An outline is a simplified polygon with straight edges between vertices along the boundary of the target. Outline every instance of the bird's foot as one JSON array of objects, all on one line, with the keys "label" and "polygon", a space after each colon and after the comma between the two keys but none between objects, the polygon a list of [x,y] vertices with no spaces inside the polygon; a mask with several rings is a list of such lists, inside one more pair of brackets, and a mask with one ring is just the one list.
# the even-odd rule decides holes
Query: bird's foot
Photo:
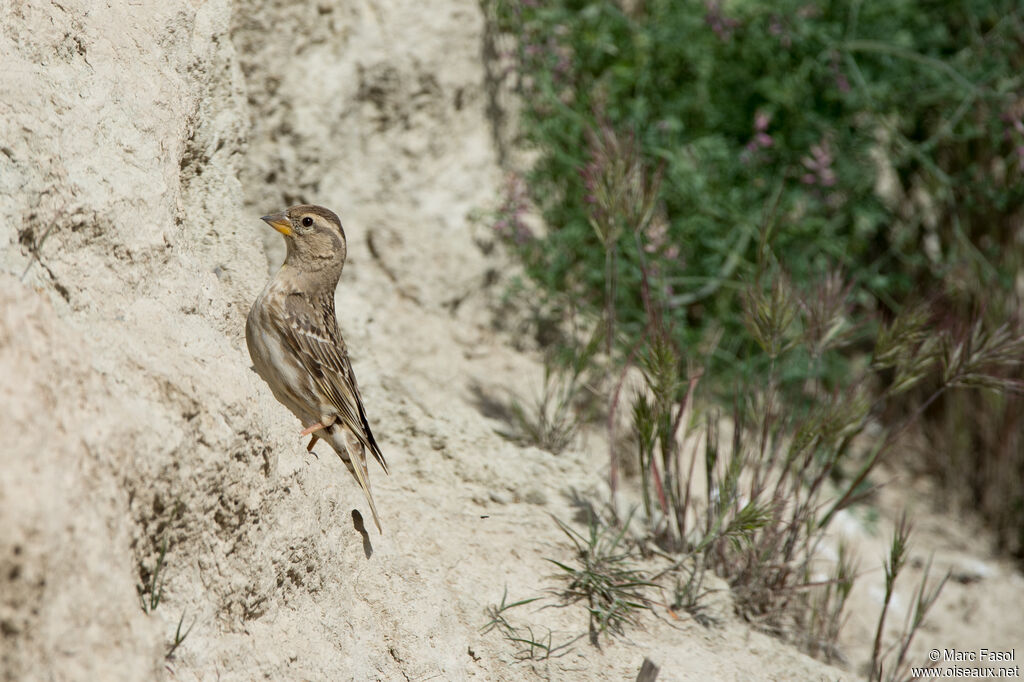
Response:
[{"label": "bird's foot", "polygon": [[[306,428],[301,431],[300,436],[304,436],[312,434],[313,432],[327,428],[327,426],[319,422]],[[317,437],[315,435],[313,441],[314,443]]]},{"label": "bird's foot", "polygon": [[312,435],[311,439],[308,444],[306,448],[308,452],[312,452],[313,448],[320,438],[316,435]]},{"label": "bird's foot", "polygon": [[300,435],[304,436],[309,435],[319,430],[327,430],[336,422],[337,418],[336,416],[321,416],[320,421],[302,430]]}]

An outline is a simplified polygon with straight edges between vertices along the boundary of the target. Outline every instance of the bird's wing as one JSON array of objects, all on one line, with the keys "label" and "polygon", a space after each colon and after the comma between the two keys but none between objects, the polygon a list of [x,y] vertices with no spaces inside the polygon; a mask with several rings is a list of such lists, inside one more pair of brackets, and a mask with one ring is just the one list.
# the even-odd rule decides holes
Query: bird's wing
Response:
[{"label": "bird's wing", "polygon": [[340,420],[356,437],[364,447],[371,451],[386,473],[390,473],[387,464],[374,438],[367,419],[355,376],[343,341],[338,333],[333,303],[333,296],[328,296],[315,307],[304,295],[292,294],[286,300],[282,332],[295,350],[297,356],[319,390],[323,399],[335,409]]}]

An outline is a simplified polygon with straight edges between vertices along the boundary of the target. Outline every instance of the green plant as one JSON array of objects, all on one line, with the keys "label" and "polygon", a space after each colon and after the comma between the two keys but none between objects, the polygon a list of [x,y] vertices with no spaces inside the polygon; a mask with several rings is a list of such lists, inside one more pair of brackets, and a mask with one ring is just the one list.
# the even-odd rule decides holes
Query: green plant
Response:
[{"label": "green plant", "polygon": [[921,626],[928,612],[934,604],[950,576],[948,572],[938,583],[929,589],[928,584],[931,565],[930,558],[915,594],[913,609],[908,612],[908,620],[895,646],[895,657],[891,668],[887,674],[883,664],[886,655],[882,650],[882,639],[896,581],[906,562],[911,528],[905,514],[900,519],[895,530],[889,553],[883,563],[885,574],[885,593],[874,640],[871,663],[870,682],[880,682],[884,679],[893,682],[904,678],[907,672],[906,656],[914,635]]},{"label": "green plant", "polygon": [[[1001,542],[1024,548],[1024,498],[1005,481],[1019,480],[1024,419],[1016,393],[1024,386],[1024,338],[1018,322],[1019,227],[1024,208],[1024,9],[1011,0],[968,0],[958,4],[821,0],[684,3],[662,0],[622,4],[609,0],[494,1],[496,28],[517,36],[515,85],[523,96],[522,140],[537,156],[526,177],[527,201],[540,209],[549,230],[514,242],[530,276],[558,300],[588,309],[606,330],[608,373],[621,376],[608,401],[610,425],[628,369],[639,366],[646,383],[633,402],[633,427],[648,529],[656,544],[676,559],[677,603],[699,613],[701,576],[710,569],[729,581],[739,614],[767,631],[798,638],[815,654],[832,657],[854,571],[844,555],[828,580],[814,581],[812,570],[827,528],[839,513],[870,496],[878,463],[914,428],[927,432],[943,419],[960,461],[924,462],[952,487],[969,470],[974,494],[984,489],[986,517],[1001,525]],[[991,418],[975,399],[966,411],[950,415],[965,387],[996,408]],[[921,586],[917,604],[924,612],[937,596]],[[703,406],[731,405],[730,420]]]},{"label": "green plant", "polygon": [[[775,366],[779,401],[806,401],[805,383],[836,381],[869,350],[867,336],[855,338],[846,351],[809,364],[801,354],[755,353],[742,291],[764,271],[763,244],[770,243],[793,290],[804,291],[837,265],[843,270],[856,317],[868,325],[906,309],[915,292],[926,291],[936,319],[968,321],[981,317],[991,331],[1022,308],[1016,277],[1024,263],[1017,244],[1024,195],[1024,8],[1014,0],[967,0],[953,5],[902,0],[881,4],[856,0],[705,2],[582,0],[488,1],[494,32],[514,37],[509,78],[521,96],[520,139],[538,159],[515,187],[513,206],[536,205],[549,227],[542,235],[502,225],[533,279],[553,295],[590,307],[610,331],[607,341],[618,345],[620,363],[642,344],[649,318],[645,296],[658,297],[675,347],[690,349],[720,339],[706,359],[706,389],[727,402],[738,381],[756,384]],[[938,457],[930,447],[919,458],[953,499],[984,500],[972,507],[993,526],[1002,549],[1024,557],[1024,496],[1008,484],[1024,475],[1024,403],[1015,398],[985,397],[985,404],[944,392],[920,417],[923,437],[949,444]],[[928,400],[938,383],[927,380],[888,402],[883,421],[897,424]],[[610,475],[615,488],[617,459],[612,456]],[[1008,370],[1005,378],[1024,379],[1020,370]]]},{"label": "green plant", "polygon": [[[768,358],[770,370],[762,385],[740,389],[729,422],[731,438],[719,439],[723,421],[713,410],[700,422],[686,416],[697,382],[683,378],[681,354],[652,317],[647,345],[639,358],[646,386],[634,403],[634,429],[644,497],[653,538],[665,549],[681,556],[676,568],[690,566],[678,594],[689,611],[699,610],[697,594],[703,569],[713,570],[730,583],[738,613],[762,629],[800,641],[810,652],[834,659],[844,606],[855,577],[853,567],[842,547],[834,575],[822,583],[811,579],[819,547],[834,516],[871,493],[870,475],[907,429],[948,390],[968,388],[1009,392],[1018,385],[1004,374],[1024,361],[1024,333],[1005,325],[989,330],[980,319],[969,326],[937,326],[928,306],[910,306],[876,332],[872,361],[831,387],[817,369],[854,337],[854,308],[848,298],[850,288],[832,274],[805,292],[798,292],[783,273],[767,273],[744,295],[748,331]],[[928,398],[864,450],[853,444],[881,414],[887,402],[928,381],[936,382]],[[803,375],[818,378],[804,383],[805,400],[786,400],[779,374],[788,356],[809,365]],[[703,442],[703,496],[693,493],[698,442]]]},{"label": "green plant", "polygon": [[508,620],[507,613],[513,609],[537,601],[540,597],[520,600],[512,603],[507,602],[508,591],[506,586],[500,604],[487,606],[486,613],[489,619],[480,632],[484,634],[495,630],[515,646],[515,657],[519,660],[541,661],[568,653],[572,646],[582,635],[556,643],[553,632],[549,628],[542,634],[538,632],[530,625],[514,625]]},{"label": "green plant", "polygon": [[[670,288],[671,310],[681,338],[692,344],[713,320],[740,333],[736,290],[755,271],[757,234],[765,206],[774,205],[784,218],[772,238],[797,282],[806,282],[838,260],[856,282],[888,306],[917,285],[937,288],[964,257],[1000,271],[1001,247],[1013,239],[1013,209],[1024,204],[1021,85],[1022,9],[1011,0],[962,2],[954,8],[902,0],[884,5],[839,0],[723,3],[644,2],[631,12],[612,0],[541,0],[529,2],[493,2],[497,28],[517,37],[515,85],[523,96],[522,137],[540,156],[526,177],[530,198],[544,213],[550,233],[523,244],[529,273],[553,290],[591,294],[594,305],[635,333],[642,325],[640,259],[653,260]],[[742,342],[724,347],[716,374],[743,358]],[[662,169],[658,184],[641,180],[651,164]],[[665,219],[650,221],[655,200]],[[639,245],[629,236],[641,232]]]},{"label": "green plant", "polygon": [[508,612],[515,608],[539,601],[541,596],[508,603],[506,589],[499,604],[487,607],[488,622],[482,628],[483,633],[497,631],[515,647],[515,657],[520,660],[539,661],[566,654],[578,640],[586,635],[594,646],[599,646],[599,637],[607,632],[621,634],[625,626],[635,624],[638,611],[651,608],[643,589],[655,587],[641,570],[632,565],[633,555],[624,540],[629,520],[617,531],[601,522],[592,509],[588,515],[588,531],[586,535],[578,532],[556,518],[555,522],[572,543],[574,555],[570,561],[547,560],[562,570],[556,577],[562,586],[548,590],[548,595],[556,601],[548,605],[567,606],[584,601],[588,615],[588,631],[556,643],[554,632],[549,629],[542,631],[529,624],[515,624],[508,619]]},{"label": "green plant", "polygon": [[[143,577],[143,582],[137,585],[137,590],[143,611],[148,614],[155,610],[161,602],[164,591],[164,577],[162,573],[165,563],[165,559],[168,547],[168,541],[166,535],[161,544],[158,556],[154,566],[151,571],[144,566],[139,567]],[[148,581],[144,578],[148,574]]]},{"label": "green plant", "polygon": [[[1024,560],[1024,491],[1019,484],[1024,475],[1024,367],[1003,366],[998,382],[1013,390],[988,390],[957,393],[936,399],[924,414],[924,424],[915,435],[922,446],[915,449],[913,464],[936,480],[943,498],[970,514],[979,516],[991,528],[998,550]],[[959,371],[967,383],[979,383],[970,368],[955,366],[963,363],[982,364],[999,334],[1007,333],[1005,317],[999,312],[1020,305],[1002,297],[996,289],[985,308],[979,310],[963,309],[948,314],[953,319],[975,318],[984,324],[966,333],[962,347],[950,349],[950,371]],[[893,409],[907,409],[907,405],[926,400],[936,390],[933,380],[923,382],[911,389]]]},{"label": "green plant", "polygon": [[650,518],[655,497],[666,517],[667,527],[656,533],[669,548],[680,549],[687,534],[687,513],[690,503],[690,486],[693,471],[692,462],[687,477],[677,470],[680,465],[680,429],[690,415],[687,411],[699,380],[699,375],[687,380],[682,377],[682,360],[666,335],[654,330],[639,360],[648,392],[638,394],[633,401],[633,425],[636,438],[639,469],[641,473],[644,508]]},{"label": "green plant", "polygon": [[644,594],[644,589],[654,585],[646,579],[643,571],[633,566],[631,554],[624,544],[624,537],[629,525],[629,518],[617,531],[606,526],[592,514],[589,518],[587,535],[581,534],[555,518],[555,522],[572,543],[575,550],[574,562],[569,563],[547,559],[563,572],[560,576],[564,585],[555,592],[565,605],[584,602],[588,612],[588,630],[590,642],[599,647],[599,636],[607,632],[622,634],[624,626],[635,623],[638,612],[651,608],[649,600]]},{"label": "green plant", "polygon": [[846,620],[844,610],[856,578],[856,563],[850,554],[849,546],[841,540],[838,546],[838,554],[832,576],[821,583],[815,584],[810,574],[804,574],[803,579],[804,584],[810,585],[804,621],[798,623],[797,637],[801,639],[802,648],[812,655],[819,656],[830,662],[844,659],[838,647],[838,643],[840,632]]},{"label": "green plant", "polygon": [[670,608],[673,612],[681,610],[687,613],[703,626],[708,627],[718,624],[718,620],[707,611],[706,598],[713,591],[705,586],[707,567],[702,556],[692,557],[692,561],[675,563],[669,570],[664,571],[662,575],[671,573],[674,578],[672,597]]},{"label": "green plant", "polygon": [[[779,399],[777,378],[770,373],[763,396],[735,413],[730,458],[717,480],[709,478],[709,489],[720,491],[719,504],[737,495],[734,481],[741,480],[742,498],[766,510],[765,522],[753,530],[746,545],[716,543],[712,548],[716,570],[731,582],[741,611],[778,629],[782,613],[795,607],[798,614],[810,606],[806,594],[793,594],[791,588],[805,580],[817,546],[834,515],[870,493],[869,477],[880,460],[887,456],[902,434],[946,391],[959,388],[1014,389],[1016,385],[1002,376],[1005,369],[1019,365],[1024,357],[1024,334],[1005,325],[988,331],[980,320],[967,328],[935,326],[928,307],[911,306],[878,332],[871,364],[828,391],[819,381],[806,387],[814,401],[802,409]],[[822,336],[822,329],[842,329],[842,324],[813,325],[807,320],[813,307],[805,299],[786,304],[785,288],[771,283],[762,294],[749,294],[755,303],[748,307],[748,324],[765,352],[802,353],[808,362],[821,362],[821,354],[833,348]],[[858,456],[852,445],[890,399],[931,376],[938,382],[928,398],[871,445],[864,456]],[[828,317],[848,321],[853,312],[840,296],[820,310],[834,307]],[[834,581],[838,587],[847,584],[850,574],[844,568]],[[842,469],[858,462],[848,479],[834,476]],[[827,297],[834,286],[817,286],[818,296]],[[708,471],[714,470],[718,457],[708,457]],[[832,480],[840,483],[834,495],[827,486]],[[826,332],[834,341],[843,335]],[[837,612],[823,623],[836,622]]]},{"label": "green plant", "polygon": [[[580,172],[587,192],[587,217],[604,253],[604,286],[603,312],[605,328],[606,356],[611,359],[615,350],[617,303],[616,304],[619,241],[628,234],[638,241],[641,234],[650,227],[655,214],[660,183],[660,173],[651,177],[633,137],[620,134],[606,123],[588,131],[587,142],[589,161]],[[610,471],[610,484],[613,491],[618,487],[618,461],[612,448],[609,453]],[[614,422],[617,393],[612,399],[607,418],[608,439],[610,446],[614,441]]]},{"label": "green plant", "polygon": [[195,624],[195,619],[183,634],[181,630],[186,612],[183,611],[178,623],[172,643],[168,651],[165,655],[165,659],[172,659],[179,646],[183,643],[190,633]]},{"label": "green plant", "polygon": [[581,419],[578,397],[587,382],[587,377],[602,339],[602,335],[600,329],[591,336],[590,340],[578,348],[568,347],[561,353],[550,353],[546,356],[544,366],[544,381],[540,396],[529,406],[515,399],[510,402],[509,411],[512,431],[503,435],[524,444],[537,446],[554,454],[560,453],[571,443],[578,430]]},{"label": "green plant", "polygon": [[[994,534],[997,550],[1024,560],[1024,488],[1019,484],[1024,478],[1024,396],[986,391],[979,393],[965,393],[953,395],[935,405],[928,417],[927,427],[920,430],[924,445],[916,449],[917,459],[915,463],[922,471],[934,476],[944,499],[959,508],[981,517]],[[1018,371],[1014,377],[1018,382],[1024,381],[1024,372]]]}]

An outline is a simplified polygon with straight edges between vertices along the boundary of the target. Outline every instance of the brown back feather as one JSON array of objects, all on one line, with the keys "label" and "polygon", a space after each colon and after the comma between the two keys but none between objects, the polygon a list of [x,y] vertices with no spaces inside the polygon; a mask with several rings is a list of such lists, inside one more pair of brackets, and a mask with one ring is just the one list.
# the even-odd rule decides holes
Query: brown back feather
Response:
[{"label": "brown back feather", "polygon": [[[387,474],[389,469],[369,426],[355,376],[343,341],[338,332],[332,298],[320,301],[318,306],[314,306],[303,294],[292,294],[286,298],[284,328],[279,330],[292,344],[301,363],[312,378],[324,401],[334,407],[338,418],[376,458]],[[317,315],[318,308],[322,315]]]}]

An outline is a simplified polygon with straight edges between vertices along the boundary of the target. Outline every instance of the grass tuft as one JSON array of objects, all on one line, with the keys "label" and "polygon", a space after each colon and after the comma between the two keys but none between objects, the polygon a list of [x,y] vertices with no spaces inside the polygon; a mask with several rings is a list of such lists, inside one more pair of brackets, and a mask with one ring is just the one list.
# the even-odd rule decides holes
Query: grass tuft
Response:
[{"label": "grass tuft", "polygon": [[639,612],[650,609],[650,601],[645,595],[645,589],[655,586],[646,577],[644,572],[632,565],[633,558],[630,549],[625,545],[624,538],[629,525],[628,518],[617,531],[602,524],[594,515],[590,515],[587,534],[581,534],[556,518],[557,525],[571,542],[575,550],[575,555],[570,563],[547,559],[561,570],[560,578],[563,585],[555,591],[564,606],[583,602],[589,615],[588,632],[591,644],[599,646],[599,637],[605,633],[622,634],[626,625],[635,625]]},{"label": "grass tuft", "polygon": [[148,614],[154,611],[160,604],[164,593],[164,580],[163,571],[165,564],[165,559],[168,548],[168,540],[166,535],[162,542],[156,563],[151,571],[143,567],[143,571],[149,575],[149,582],[137,584],[137,590],[143,612]]},{"label": "grass tuft", "polygon": [[165,655],[165,659],[169,660],[172,659],[176,651],[189,635],[197,620],[194,620],[188,627],[183,634],[182,631],[182,627],[185,615],[185,612],[183,611],[178,623],[173,640],[169,649]]},{"label": "grass tuft", "polygon": [[582,418],[583,409],[580,404],[581,391],[588,385],[590,372],[602,338],[600,329],[579,349],[558,355],[551,353],[544,361],[544,380],[541,395],[528,405],[516,399],[512,400],[508,409],[511,431],[502,434],[517,442],[538,447],[557,455],[571,444],[578,431]]},{"label": "grass tuft", "polygon": [[547,629],[542,633],[529,624],[515,625],[509,620],[508,611],[538,601],[540,597],[525,599],[508,603],[508,591],[506,587],[499,605],[489,605],[486,611],[488,621],[481,630],[484,635],[495,630],[513,645],[515,652],[514,656],[518,660],[541,661],[568,653],[572,646],[582,635],[556,643],[553,630]]},{"label": "grass tuft", "polygon": [[[927,563],[920,583],[915,593],[913,607],[908,613],[908,619],[896,642],[888,652],[883,652],[882,643],[886,622],[895,588],[896,581],[907,561],[911,525],[904,513],[897,524],[888,554],[883,563],[885,574],[885,594],[874,639],[869,682],[894,682],[907,678],[909,671],[906,656],[914,636],[921,627],[927,614],[937,600],[950,576],[949,572],[936,584],[928,585],[931,568],[931,558]],[[884,664],[887,658],[893,662],[888,672]]]}]

